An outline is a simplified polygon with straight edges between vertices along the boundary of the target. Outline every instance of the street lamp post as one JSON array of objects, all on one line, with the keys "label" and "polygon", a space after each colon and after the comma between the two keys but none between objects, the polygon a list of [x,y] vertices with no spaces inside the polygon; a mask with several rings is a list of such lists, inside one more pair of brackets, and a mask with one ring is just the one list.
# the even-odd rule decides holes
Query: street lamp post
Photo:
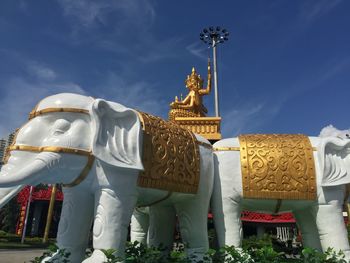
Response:
[{"label": "street lamp post", "polygon": [[216,27],[212,27],[212,26],[208,28],[204,28],[200,34],[200,39],[206,44],[210,47],[213,48],[213,53],[214,75],[214,85],[215,107],[215,117],[219,117],[220,113],[219,112],[219,103],[217,77],[217,59],[216,48],[219,43],[223,43],[228,40],[229,32],[225,29],[218,26]]}]

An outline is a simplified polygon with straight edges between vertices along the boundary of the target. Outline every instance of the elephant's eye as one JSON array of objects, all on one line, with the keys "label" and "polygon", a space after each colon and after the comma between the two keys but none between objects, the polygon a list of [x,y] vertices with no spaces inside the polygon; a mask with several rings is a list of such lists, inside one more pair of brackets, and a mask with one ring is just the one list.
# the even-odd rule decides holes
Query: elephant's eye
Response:
[{"label": "elephant's eye", "polygon": [[64,119],[60,119],[56,120],[52,128],[52,133],[55,135],[63,134],[64,133],[70,129],[71,125],[72,124],[68,121]]}]

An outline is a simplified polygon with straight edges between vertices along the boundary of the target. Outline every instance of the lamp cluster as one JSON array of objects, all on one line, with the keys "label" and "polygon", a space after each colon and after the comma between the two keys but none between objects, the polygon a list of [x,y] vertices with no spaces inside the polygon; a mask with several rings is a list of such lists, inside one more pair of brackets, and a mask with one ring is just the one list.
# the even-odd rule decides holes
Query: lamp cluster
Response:
[{"label": "lamp cluster", "polygon": [[219,43],[223,43],[228,40],[229,32],[225,29],[218,26],[216,27],[210,26],[212,27],[206,28],[204,28],[200,34],[200,39],[206,44],[212,46],[214,46]]}]

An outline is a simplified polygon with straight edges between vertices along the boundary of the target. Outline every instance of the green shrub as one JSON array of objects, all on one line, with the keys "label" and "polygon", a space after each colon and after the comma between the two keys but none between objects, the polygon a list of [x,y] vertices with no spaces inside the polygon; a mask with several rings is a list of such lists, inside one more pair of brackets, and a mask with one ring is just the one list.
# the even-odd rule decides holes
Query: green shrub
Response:
[{"label": "green shrub", "polygon": [[[173,250],[168,256],[165,252],[165,248],[161,246],[160,248],[150,247],[136,242],[134,243],[128,243],[125,252],[125,263],[190,263],[194,262],[201,263],[209,262],[218,263],[306,263],[346,263],[345,256],[341,251],[337,252],[332,249],[328,249],[325,253],[320,253],[313,249],[307,248],[303,249],[301,254],[294,258],[288,258],[285,253],[275,251],[271,245],[260,247],[260,243],[255,248],[252,244],[246,249],[237,249],[231,246],[227,246],[218,250],[209,249],[203,260],[199,260],[194,257],[188,258],[185,254],[183,249]],[[114,249],[109,249],[107,250],[102,250],[105,254],[107,258],[107,263],[114,263],[122,260],[116,256]],[[38,257],[31,261],[33,263],[41,262],[41,260],[47,256],[52,255],[52,252],[46,252],[40,257]],[[69,254],[63,250],[59,252],[64,259],[63,262],[69,262]],[[56,251],[58,247],[51,247],[51,251]],[[91,251],[88,250],[87,257],[91,255]]]},{"label": "green shrub", "polygon": [[0,237],[7,237],[8,235],[8,233],[6,231],[0,230]]},{"label": "green shrub", "polygon": [[257,236],[251,236],[247,238],[243,239],[242,245],[243,249],[248,250],[254,248],[259,249],[265,247],[273,247],[273,243],[271,235],[265,234],[264,234],[262,238],[258,238]]},{"label": "green shrub", "polygon": [[[49,251],[42,253],[44,254],[39,257],[35,257],[32,261],[31,259],[30,263],[41,263],[43,259],[49,256],[52,256],[58,249],[59,248],[55,245],[50,245],[49,247]],[[70,257],[70,253],[65,251],[66,250],[62,249],[58,252],[62,260],[62,261],[59,262],[68,263],[70,262],[69,257]],[[55,262],[54,260],[53,262]]]},{"label": "green shrub", "polygon": [[0,229],[7,232],[11,233],[15,233],[16,228],[16,224],[13,223],[18,221],[19,213],[20,208],[18,203],[17,202],[16,198],[12,198],[0,211]]},{"label": "green shrub", "polygon": [[323,262],[328,263],[344,263],[348,262],[344,259],[345,257],[342,251],[337,252],[332,249],[333,248],[328,248],[326,252],[324,253],[320,253],[314,249],[310,248],[306,248],[302,250],[302,254],[301,258],[306,262],[311,263],[319,263]]}]

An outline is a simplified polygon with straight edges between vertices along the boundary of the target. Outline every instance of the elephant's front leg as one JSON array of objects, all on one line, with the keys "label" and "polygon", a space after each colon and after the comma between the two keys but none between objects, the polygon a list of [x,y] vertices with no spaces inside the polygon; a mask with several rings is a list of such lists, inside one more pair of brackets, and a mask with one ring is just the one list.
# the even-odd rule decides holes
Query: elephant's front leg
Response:
[{"label": "elephant's front leg", "polygon": [[135,208],[135,209],[132,216],[130,227],[130,238],[131,242],[135,242],[136,241],[143,244],[147,244],[147,240],[149,225],[149,208],[147,207],[143,207],[141,208]]},{"label": "elephant's front leg", "polygon": [[137,180],[139,172],[136,170],[118,168],[108,165],[101,161],[96,160],[96,179],[92,185],[96,190],[95,195],[95,217],[93,231],[93,245],[94,251],[92,255],[83,261],[85,263],[100,263],[108,261],[102,250],[114,249],[117,257],[123,258],[129,225],[131,220],[131,217],[137,201]]},{"label": "elephant's front leg", "polygon": [[300,230],[302,235],[303,245],[304,247],[308,247],[313,248],[319,251],[322,251],[322,249],[319,236],[318,231],[316,224],[316,212],[317,208],[313,206],[312,207],[308,207],[302,210],[297,210],[292,212],[296,220],[298,227]]},{"label": "elephant's front leg", "polygon": [[185,250],[188,257],[191,258],[191,262],[201,262],[204,258],[205,253],[208,251],[209,247],[207,226],[208,208],[209,201],[207,203],[205,199],[196,198],[195,200],[182,202],[175,205],[176,210],[179,220],[180,231],[183,241],[185,245]]},{"label": "elephant's front leg", "polygon": [[218,237],[218,244],[221,248],[226,245],[230,246],[234,246],[240,248],[242,245],[243,234],[241,218],[241,203],[230,196],[225,196],[222,200],[221,204],[216,203],[213,207],[213,212],[215,216],[214,219],[216,230]]},{"label": "elephant's front leg", "polygon": [[91,257],[85,260],[84,263],[101,263],[107,260],[101,249],[115,249],[116,251],[115,255],[119,258],[123,258],[128,231],[128,227],[130,223],[131,216],[136,203],[136,195],[117,193],[113,189],[104,188],[97,192],[95,198],[96,205],[95,212],[95,218],[93,230],[93,245],[94,251]]},{"label": "elephant's front leg", "polygon": [[150,217],[149,238],[148,236],[149,245],[153,246],[158,247],[162,245],[165,247],[164,254],[169,253],[173,246],[174,240],[174,236],[176,220],[176,212],[174,206],[169,206],[155,205],[150,207]]},{"label": "elephant's front leg", "polygon": [[[221,178],[218,176],[215,177],[214,189],[212,194],[211,207],[214,217],[215,231],[216,229],[218,243],[219,247],[223,247],[226,245],[230,246],[241,247],[242,243],[243,235],[241,217],[241,197],[238,191],[233,187],[237,185],[237,182],[233,181],[234,176],[227,175]],[[220,174],[219,173],[218,169],[216,165],[216,174]],[[241,176],[238,173],[237,176]]]},{"label": "elephant's front leg", "polygon": [[344,221],[342,209],[342,205],[337,201],[332,201],[325,205],[320,205],[316,214],[316,222],[318,230],[320,237],[321,245],[324,252],[329,248],[333,248],[337,251],[342,250],[346,257],[347,261],[350,261],[350,250],[347,230]]},{"label": "elephant's front leg", "polygon": [[[93,195],[89,194],[84,188],[77,186],[72,188],[63,188],[64,198],[60,221],[59,223],[57,235],[57,245],[59,249],[70,253],[69,261],[73,263],[80,263],[84,259],[90,231],[94,206],[93,203]],[[64,262],[60,251],[58,251],[51,257],[45,258],[42,262]]]}]

